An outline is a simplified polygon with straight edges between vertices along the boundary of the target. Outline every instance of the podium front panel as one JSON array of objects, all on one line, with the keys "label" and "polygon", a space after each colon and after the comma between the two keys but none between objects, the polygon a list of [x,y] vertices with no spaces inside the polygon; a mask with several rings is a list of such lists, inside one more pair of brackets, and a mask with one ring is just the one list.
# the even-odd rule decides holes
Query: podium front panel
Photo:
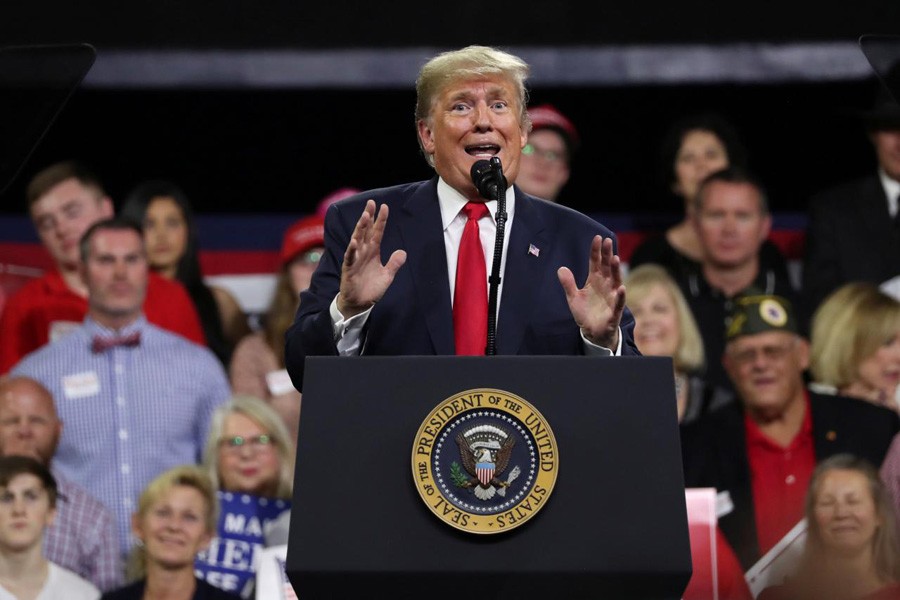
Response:
[{"label": "podium front panel", "polygon": [[[689,580],[691,565],[672,368],[670,359],[634,357],[312,357],[307,359],[287,569],[300,599],[357,597],[360,593],[422,598],[455,598],[484,592],[491,598],[569,597],[678,598]],[[515,530],[491,535],[476,535],[451,528],[430,512],[413,483],[411,456],[416,434],[428,414],[446,398],[474,388],[497,389],[520,396],[541,412],[554,432],[558,451],[558,476],[551,495],[538,514]]]}]

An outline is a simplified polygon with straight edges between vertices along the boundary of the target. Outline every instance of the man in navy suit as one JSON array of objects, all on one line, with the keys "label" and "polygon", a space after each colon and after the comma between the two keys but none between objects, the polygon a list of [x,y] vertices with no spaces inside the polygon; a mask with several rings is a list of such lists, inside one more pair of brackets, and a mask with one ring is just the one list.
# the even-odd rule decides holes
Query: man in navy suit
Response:
[{"label": "man in navy suit", "polygon": [[435,57],[421,69],[417,82],[416,125],[420,147],[437,174],[432,180],[366,192],[333,205],[326,215],[325,252],[309,289],[302,294],[296,321],[287,334],[286,365],[297,389],[302,387],[304,358],[309,355],[449,355],[462,353],[455,342],[454,309],[458,295],[457,253],[471,224],[465,213],[469,205],[486,204],[488,213],[474,219],[488,274],[491,270],[498,202],[483,200],[471,179],[474,162],[499,157],[509,186],[506,192],[508,220],[501,266],[496,349],[498,354],[577,354],[614,355],[638,354],[632,339],[633,319],[625,307],[625,294],[613,233],[598,223],[570,209],[538,200],[513,187],[530,126],[526,110],[525,88],[528,66],[517,57],[488,47],[472,46]]}]

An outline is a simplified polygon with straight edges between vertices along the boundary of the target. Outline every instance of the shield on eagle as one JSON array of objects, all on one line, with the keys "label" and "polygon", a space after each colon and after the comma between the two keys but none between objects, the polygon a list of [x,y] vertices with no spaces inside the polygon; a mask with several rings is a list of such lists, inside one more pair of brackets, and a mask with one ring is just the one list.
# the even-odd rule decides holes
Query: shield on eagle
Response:
[{"label": "shield on eagle", "polygon": [[494,476],[495,468],[495,463],[491,462],[483,462],[479,461],[476,465],[476,473],[478,479],[484,487],[487,487],[491,482]]}]

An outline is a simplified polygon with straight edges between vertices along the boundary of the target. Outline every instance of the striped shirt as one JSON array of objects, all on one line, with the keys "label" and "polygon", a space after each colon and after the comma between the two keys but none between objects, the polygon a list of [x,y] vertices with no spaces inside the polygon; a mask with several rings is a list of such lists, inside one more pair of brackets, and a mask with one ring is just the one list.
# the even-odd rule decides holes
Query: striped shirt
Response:
[{"label": "striped shirt", "polygon": [[[175,465],[199,463],[212,411],[229,397],[230,390],[222,365],[209,350],[150,324],[142,317],[117,332],[102,326],[88,317],[84,323],[65,337],[26,356],[12,371],[13,375],[29,377],[42,383],[53,395],[64,428],[53,464],[59,472],[88,489],[116,515],[121,550],[126,553],[131,547],[130,518],[142,489],[157,475]],[[92,336],[130,335],[138,330],[142,340],[135,346],[118,346],[97,354],[91,351]]]}]

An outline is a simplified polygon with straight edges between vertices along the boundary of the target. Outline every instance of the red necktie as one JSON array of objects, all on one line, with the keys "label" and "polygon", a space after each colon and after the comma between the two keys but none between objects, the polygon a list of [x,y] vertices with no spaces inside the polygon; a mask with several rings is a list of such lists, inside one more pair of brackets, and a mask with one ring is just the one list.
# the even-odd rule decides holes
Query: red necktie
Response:
[{"label": "red necktie", "polygon": [[454,338],[457,355],[484,355],[487,341],[488,300],[487,295],[487,277],[484,253],[480,240],[478,220],[489,213],[485,204],[469,202],[464,206],[463,211],[468,217],[459,246],[453,308]]}]

